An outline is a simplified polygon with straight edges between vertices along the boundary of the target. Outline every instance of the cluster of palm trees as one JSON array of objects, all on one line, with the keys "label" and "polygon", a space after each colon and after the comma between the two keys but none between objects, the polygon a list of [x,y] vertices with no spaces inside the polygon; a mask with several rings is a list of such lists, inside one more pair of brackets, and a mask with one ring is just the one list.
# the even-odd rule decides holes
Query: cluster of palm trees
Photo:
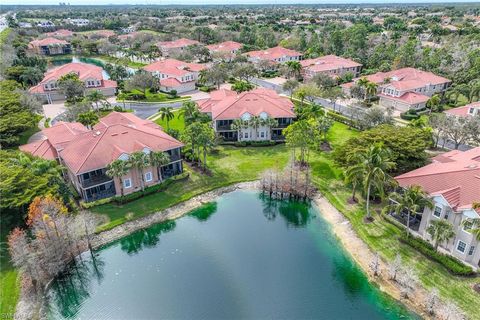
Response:
[{"label": "cluster of palm trees", "polygon": [[116,159],[107,166],[106,175],[113,178],[118,178],[120,182],[121,196],[124,196],[123,181],[123,177],[129,173],[131,169],[137,170],[139,176],[141,176],[141,185],[142,193],[145,189],[145,180],[144,169],[151,167],[156,167],[158,180],[159,182],[161,179],[161,173],[160,168],[165,165],[169,164],[171,161],[170,156],[166,153],[161,151],[157,152],[153,151],[146,153],[142,151],[131,153],[127,160]]},{"label": "cluster of palm trees", "polygon": [[375,83],[370,81],[365,77],[363,77],[358,80],[356,84],[361,88],[362,88],[364,95],[365,102],[368,98],[376,95],[378,90],[378,84]]},{"label": "cluster of palm trees", "polygon": [[469,103],[476,101],[480,98],[480,79],[476,79],[471,81],[467,84],[460,84],[452,87],[447,90],[446,95],[448,99],[453,99],[455,105],[457,105],[459,100],[463,95]]},{"label": "cluster of palm trees", "polygon": [[266,127],[270,130],[278,125],[278,121],[275,119],[268,116],[264,118],[257,116],[252,116],[249,120],[237,119],[234,120],[231,126],[232,129],[237,131],[239,136],[242,129],[246,129],[250,127],[253,128],[256,138],[258,138],[258,129],[261,127]]},{"label": "cluster of palm trees", "polygon": [[289,78],[293,77],[297,79],[300,79],[301,75],[302,66],[300,62],[298,61],[288,61],[284,63],[286,71],[287,78]]}]

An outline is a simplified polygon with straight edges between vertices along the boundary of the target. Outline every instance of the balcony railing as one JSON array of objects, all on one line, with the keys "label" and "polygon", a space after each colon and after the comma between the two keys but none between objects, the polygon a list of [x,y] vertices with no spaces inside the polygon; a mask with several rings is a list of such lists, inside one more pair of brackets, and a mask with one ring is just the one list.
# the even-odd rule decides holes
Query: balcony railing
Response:
[{"label": "balcony railing", "polygon": [[94,176],[88,179],[82,181],[81,184],[83,188],[89,188],[93,186],[103,184],[112,181],[112,178],[106,175],[101,175],[97,176]]}]

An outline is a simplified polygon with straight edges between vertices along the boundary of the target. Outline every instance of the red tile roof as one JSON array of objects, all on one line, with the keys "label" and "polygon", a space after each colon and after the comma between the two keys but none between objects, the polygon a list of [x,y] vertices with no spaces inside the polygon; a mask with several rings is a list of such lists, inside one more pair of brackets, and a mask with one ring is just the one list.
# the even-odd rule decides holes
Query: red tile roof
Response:
[{"label": "red tile roof", "polygon": [[182,82],[179,81],[175,78],[168,78],[166,79],[160,80],[160,85],[166,87],[178,87],[182,85]]},{"label": "red tile roof", "polygon": [[58,36],[59,37],[69,37],[73,35],[73,32],[69,30],[64,29],[60,29],[53,32],[50,32],[46,33],[47,36],[52,37]]},{"label": "red tile roof", "polygon": [[67,41],[58,39],[52,37],[48,37],[40,40],[34,40],[29,43],[29,46],[32,47],[37,47],[55,45],[67,45],[69,44]]},{"label": "red tile roof", "polygon": [[226,41],[221,43],[209,45],[205,46],[212,52],[229,52],[241,49],[243,46],[243,44],[233,41]]},{"label": "red tile roof", "polygon": [[446,114],[454,115],[459,116],[465,117],[469,115],[469,110],[472,108],[477,109],[477,114],[480,114],[480,101],[478,102],[474,102],[470,104],[464,106],[451,109],[445,111]]},{"label": "red tile roof", "polygon": [[294,118],[295,114],[293,110],[294,105],[288,98],[279,96],[274,90],[260,88],[238,94],[232,91],[224,89],[212,93],[209,99],[198,101],[199,109],[203,112],[210,112],[213,120],[224,120],[237,119],[246,113],[257,116],[264,112],[273,118]]},{"label": "red tile roof", "polygon": [[[54,126],[43,131],[51,145],[58,150],[59,155],[65,164],[74,174],[78,174],[105,167],[123,153],[130,153],[142,150],[146,147],[154,151],[165,151],[182,146],[182,143],[171,137],[162,130],[160,126],[148,120],[143,120],[130,113],[123,113],[113,112],[100,119],[99,123],[91,131],[77,123],[59,123]],[[34,150],[41,150],[41,146],[24,145],[20,149],[30,152]],[[34,151],[37,155],[41,156],[40,151]],[[45,156],[50,156],[47,151]]]},{"label": "red tile roof", "polygon": [[[390,79],[389,84],[399,86],[401,86],[401,83],[406,83],[405,87],[408,89],[420,87],[430,84],[434,85],[446,83],[452,81],[446,78],[433,74],[433,73],[420,70],[413,68],[404,68],[400,69],[387,72],[379,72],[365,77],[370,81],[378,84],[382,83],[386,79]],[[418,87],[412,87],[416,85]]]},{"label": "red tile roof", "polygon": [[55,160],[58,156],[56,149],[52,146],[48,139],[44,139],[44,140],[37,141],[32,143],[20,146],[19,149],[24,152],[26,152],[39,157],[50,160]]},{"label": "red tile roof", "polygon": [[302,54],[296,51],[278,46],[276,47],[270,48],[265,50],[251,51],[246,53],[247,56],[264,60],[272,60],[287,56],[288,57],[295,57],[302,56]]},{"label": "red tile roof", "polygon": [[157,61],[144,67],[143,69],[149,72],[157,72],[169,75],[175,77],[182,76],[191,72],[198,72],[206,68],[206,66],[202,64],[194,63],[189,63],[181,61],[174,59],[167,59],[163,60]]},{"label": "red tile roof", "polygon": [[300,61],[301,65],[305,68],[313,72],[322,72],[331,71],[335,70],[349,68],[360,67],[363,65],[352,60],[332,55],[325,56],[313,59],[308,59]]},{"label": "red tile roof", "polygon": [[401,175],[395,178],[402,187],[413,185],[420,185],[430,196],[442,195],[449,204],[454,210],[463,210],[472,208],[473,203],[480,202],[480,147],[478,147],[464,152],[456,150],[434,157],[432,163],[420,168]]},{"label": "red tile roof", "polygon": [[165,41],[157,43],[157,45],[161,48],[173,49],[176,48],[181,48],[193,45],[198,45],[202,44],[199,41],[183,38],[175,40],[171,41]]},{"label": "red tile roof", "polygon": [[402,95],[402,96],[398,97],[382,94],[378,94],[379,97],[385,97],[383,98],[399,101],[410,105],[414,104],[423,103],[427,102],[429,99],[429,97],[421,94],[419,94],[412,92],[407,92]]},{"label": "red tile roof", "polygon": [[93,30],[89,35],[89,36],[93,35],[97,35],[98,36],[107,38],[113,36],[117,35],[116,34],[113,30]]}]

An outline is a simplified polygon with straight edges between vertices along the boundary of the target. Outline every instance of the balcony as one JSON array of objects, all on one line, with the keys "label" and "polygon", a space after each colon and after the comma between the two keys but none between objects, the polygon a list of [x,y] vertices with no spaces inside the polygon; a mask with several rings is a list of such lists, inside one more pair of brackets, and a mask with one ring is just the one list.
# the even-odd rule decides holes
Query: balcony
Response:
[{"label": "balcony", "polygon": [[88,189],[85,190],[85,199],[88,203],[90,201],[94,201],[98,200],[115,196],[116,194],[115,186],[113,182],[109,182],[111,183],[104,184]]},{"label": "balcony", "polygon": [[96,185],[103,184],[112,181],[112,178],[106,175],[103,175],[99,176],[95,176],[89,179],[85,180],[82,181],[82,187],[86,189]]},{"label": "balcony", "polygon": [[167,153],[169,155],[171,162],[177,161],[181,159],[181,153],[180,149],[174,149],[172,150],[168,150]]}]

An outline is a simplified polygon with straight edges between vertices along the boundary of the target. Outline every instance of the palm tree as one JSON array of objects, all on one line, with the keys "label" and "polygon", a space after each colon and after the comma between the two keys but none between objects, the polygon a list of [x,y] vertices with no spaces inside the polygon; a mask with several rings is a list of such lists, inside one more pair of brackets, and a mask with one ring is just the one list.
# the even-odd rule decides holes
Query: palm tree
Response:
[{"label": "palm tree", "polygon": [[371,96],[376,95],[378,89],[378,85],[376,83],[372,82],[368,82],[365,86],[365,100],[367,100],[367,97]]},{"label": "palm tree", "polygon": [[95,108],[98,113],[99,108],[98,107],[98,103],[105,100],[105,96],[101,91],[97,90],[93,90],[87,93],[87,100],[95,104]]},{"label": "palm tree", "polygon": [[132,167],[137,169],[141,177],[141,186],[143,192],[145,188],[145,182],[143,173],[143,169],[149,166],[150,166],[149,159],[148,155],[141,151],[137,151],[139,152],[135,152],[130,155],[129,161]]},{"label": "palm tree", "polygon": [[240,135],[241,130],[248,127],[248,122],[245,121],[241,119],[237,119],[233,120],[231,127],[232,130],[236,130],[237,132],[237,140]]},{"label": "palm tree", "polygon": [[123,180],[122,177],[126,175],[129,171],[131,167],[131,164],[127,161],[125,161],[118,159],[110,163],[107,167],[106,175],[112,178],[118,178],[120,183],[120,189],[122,198],[124,194],[123,184]]},{"label": "palm tree", "polygon": [[170,156],[166,153],[161,151],[159,152],[155,152],[151,151],[149,155],[149,161],[151,165],[156,167],[157,171],[158,181],[160,181],[162,177],[161,176],[161,167],[166,165],[170,163],[171,161]]},{"label": "palm tree", "polygon": [[268,128],[270,132],[270,137],[272,137],[272,128],[278,127],[278,121],[275,119],[269,116],[266,117],[268,118],[262,119],[262,125]]},{"label": "palm tree", "polygon": [[356,164],[348,169],[347,170],[347,176],[354,175],[358,175],[363,177],[363,184],[366,194],[366,203],[367,219],[371,219],[370,206],[370,196],[373,185],[383,198],[384,192],[384,185],[390,178],[387,172],[395,166],[395,163],[391,161],[391,154],[390,150],[385,148],[381,144],[376,144],[371,146],[365,151],[355,155],[354,159]]},{"label": "palm tree", "polygon": [[402,211],[406,210],[407,214],[407,237],[410,232],[410,218],[411,214],[415,214],[425,207],[432,209],[434,205],[432,201],[420,186],[414,185],[408,187],[404,189],[402,193],[392,192],[390,196],[392,203],[387,206],[384,210],[389,212],[394,211],[398,216]]},{"label": "palm tree", "polygon": [[207,79],[208,75],[207,69],[202,69],[204,70],[200,70],[198,76],[198,81],[197,79],[198,84],[203,85],[205,85],[207,83]]},{"label": "palm tree", "polygon": [[248,122],[251,127],[253,127],[253,128],[255,132],[255,138],[259,137],[258,136],[258,129],[261,125],[262,121],[260,117],[256,116],[252,116]]},{"label": "palm tree", "polygon": [[174,113],[172,112],[173,108],[171,107],[161,107],[158,111],[160,112],[160,116],[162,121],[166,121],[167,125],[167,130],[169,130],[169,121],[173,120],[174,118]]},{"label": "palm tree", "polygon": [[438,219],[431,222],[430,226],[426,230],[429,235],[430,235],[434,245],[435,250],[437,250],[439,244],[449,240],[455,235],[454,229],[452,224],[447,221],[442,219]]},{"label": "palm tree", "polygon": [[356,195],[357,187],[361,185],[363,181],[363,172],[359,170],[355,170],[349,171],[347,170],[345,177],[345,182],[352,185],[352,194],[351,201],[356,204],[357,200],[355,196]]},{"label": "palm tree", "polygon": [[195,121],[200,115],[200,113],[195,102],[191,101],[187,101],[182,104],[182,106],[178,115],[179,118],[183,116],[185,125]]},{"label": "palm tree", "polygon": [[429,108],[429,114],[431,114],[434,109],[437,110],[437,109],[440,105],[441,101],[440,97],[438,95],[434,95],[430,98],[429,98],[426,104],[427,108]]},{"label": "palm tree", "polygon": [[288,72],[290,74],[298,78],[301,72],[302,68],[302,67],[299,61],[288,61],[284,64],[287,66]]}]

